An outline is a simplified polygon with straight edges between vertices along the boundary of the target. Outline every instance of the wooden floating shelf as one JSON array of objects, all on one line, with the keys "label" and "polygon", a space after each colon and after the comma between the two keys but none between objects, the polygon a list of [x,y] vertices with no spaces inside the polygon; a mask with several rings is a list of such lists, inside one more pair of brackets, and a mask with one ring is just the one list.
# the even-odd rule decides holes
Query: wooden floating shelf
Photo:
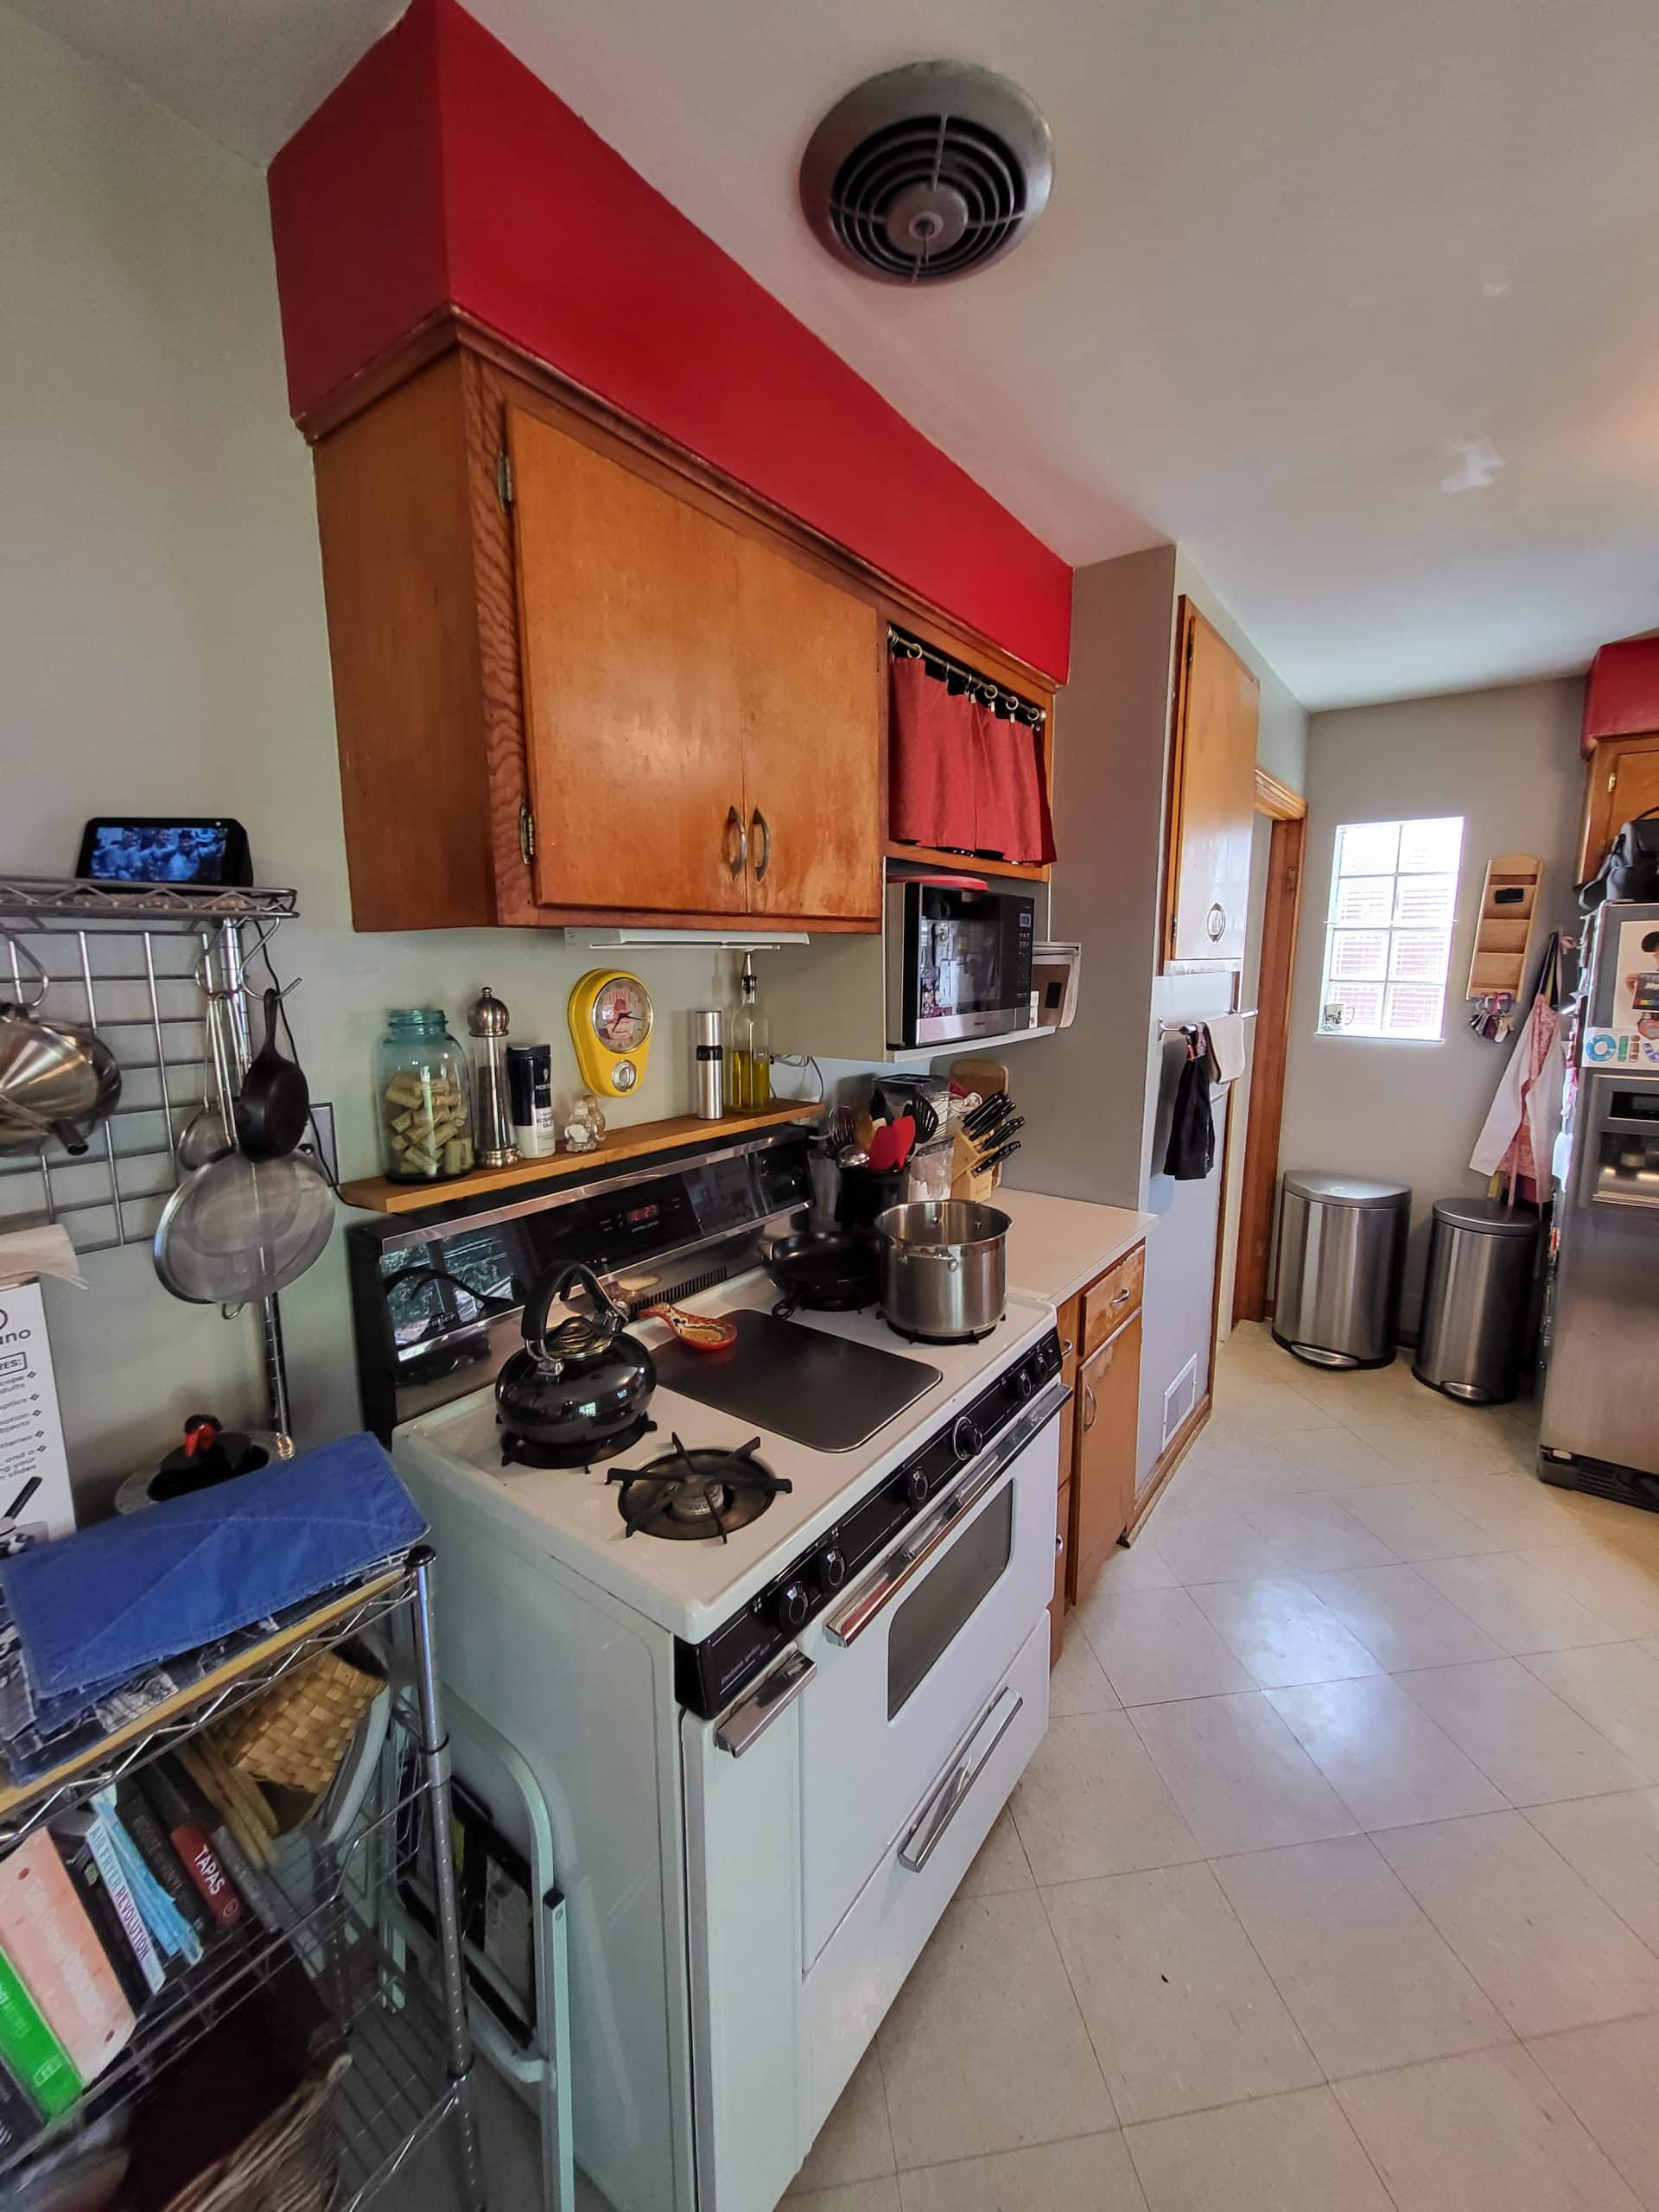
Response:
[{"label": "wooden floating shelf", "polygon": [[957,873],[1034,881],[1049,881],[1052,874],[1051,864],[1013,862],[996,859],[983,859],[963,854],[889,840],[884,845],[885,858]]},{"label": "wooden floating shelf", "polygon": [[563,1152],[497,1168],[479,1168],[460,1177],[415,1183],[376,1177],[341,1184],[340,1198],[349,1206],[389,1214],[424,1211],[438,1205],[591,1173],[594,1169],[661,1152],[708,1144],[721,1139],[820,1117],[825,1109],[821,1102],[779,1102],[763,1111],[725,1116],[715,1122],[688,1115],[626,1126],[609,1133],[599,1146],[584,1153]]}]

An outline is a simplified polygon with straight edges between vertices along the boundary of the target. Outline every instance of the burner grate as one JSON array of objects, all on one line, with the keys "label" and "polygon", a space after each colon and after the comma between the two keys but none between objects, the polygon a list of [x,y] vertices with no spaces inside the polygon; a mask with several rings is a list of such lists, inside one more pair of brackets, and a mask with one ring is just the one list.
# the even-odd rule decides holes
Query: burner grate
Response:
[{"label": "burner grate", "polygon": [[517,1465],[538,1470],[585,1469],[632,1448],[644,1436],[655,1431],[657,1423],[642,1414],[638,1421],[611,1438],[563,1446],[537,1443],[502,1424],[499,1435],[502,1466]]},{"label": "burner grate", "polygon": [[640,1532],[677,1541],[728,1540],[729,1533],[748,1524],[766,1511],[775,1496],[791,1491],[791,1481],[776,1477],[758,1457],[760,1436],[739,1448],[686,1447],[676,1433],[671,1449],[639,1469],[613,1469],[607,1482],[620,1485],[618,1503],[626,1537]]}]

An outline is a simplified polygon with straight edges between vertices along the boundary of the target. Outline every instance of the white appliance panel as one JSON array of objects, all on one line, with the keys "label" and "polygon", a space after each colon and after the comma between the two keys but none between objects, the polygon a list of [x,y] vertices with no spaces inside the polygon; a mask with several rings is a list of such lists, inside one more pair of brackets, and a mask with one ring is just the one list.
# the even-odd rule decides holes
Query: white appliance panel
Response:
[{"label": "white appliance panel", "polygon": [[[1045,1609],[1052,1589],[1059,1416],[1058,1410],[954,1529],[947,1539],[849,1645],[837,1645],[830,1629],[857,1602],[858,1588],[807,1628],[800,1644],[818,1666],[818,1676],[801,1699],[804,1950],[810,1968],[915,1808],[918,1779],[938,1773]],[[891,1693],[905,1688],[906,1636],[934,1634],[929,1614],[943,1610],[947,1624],[956,1618],[958,1582],[977,1588],[982,1562],[999,1557],[1006,1529],[1007,1561],[895,1713],[888,1715]]]},{"label": "white appliance panel", "polygon": [[[809,2143],[825,2121],[1046,1730],[1049,1692],[1049,1632],[1045,1611],[974,1724],[973,1738],[995,1738],[932,1855],[918,1872],[902,1863],[901,1854],[913,1822],[925,1815],[954,1765],[954,1757],[912,1799],[912,1814],[807,1976],[802,1994],[810,2101],[806,2126]],[[998,1734],[1004,1710],[1011,1716]]]},{"label": "white appliance panel", "polygon": [[[444,1681],[520,1751],[540,1783],[550,1817],[560,1885],[566,1896],[571,2012],[577,2046],[571,2067],[573,2128],[579,2159],[618,2212],[691,2212],[696,2202],[689,2108],[690,2051],[684,1896],[680,1874],[683,1845],[671,1639],[531,1548],[502,1542],[473,1506],[470,1480],[404,1432],[394,1441],[394,1459],[432,1527],[441,1614],[440,1656]],[[456,1771],[467,1779],[465,1753],[457,1753]],[[487,1802],[488,1777],[473,1778]]]}]

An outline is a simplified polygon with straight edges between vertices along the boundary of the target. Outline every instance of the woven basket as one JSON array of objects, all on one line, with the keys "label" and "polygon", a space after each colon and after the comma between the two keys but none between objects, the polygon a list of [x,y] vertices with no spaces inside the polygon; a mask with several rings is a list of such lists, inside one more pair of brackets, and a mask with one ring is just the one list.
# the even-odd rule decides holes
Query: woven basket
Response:
[{"label": "woven basket", "polygon": [[213,1732],[218,1746],[233,1767],[262,1781],[315,1795],[328,1786],[362,1717],[385,1686],[379,1676],[327,1650],[312,1662],[283,1679],[253,1703]]},{"label": "woven basket", "polygon": [[173,2197],[165,2212],[322,2212],[334,2196],[338,2176],[337,2151],[327,2106],[332,2088],[351,2060],[340,2052],[327,2067],[309,2078],[233,2152],[208,2168]]}]

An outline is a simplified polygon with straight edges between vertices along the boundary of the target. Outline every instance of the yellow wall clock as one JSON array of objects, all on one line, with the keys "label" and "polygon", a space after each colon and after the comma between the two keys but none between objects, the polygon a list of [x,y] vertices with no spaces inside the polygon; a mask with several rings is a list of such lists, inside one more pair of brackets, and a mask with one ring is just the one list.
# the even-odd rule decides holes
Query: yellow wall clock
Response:
[{"label": "yellow wall clock", "polygon": [[574,985],[569,1002],[568,1017],[581,1075],[586,1086],[601,1097],[626,1096],[637,1088],[645,1074],[654,1019],[652,1002],[643,981],[629,972],[600,968],[588,971]]}]

